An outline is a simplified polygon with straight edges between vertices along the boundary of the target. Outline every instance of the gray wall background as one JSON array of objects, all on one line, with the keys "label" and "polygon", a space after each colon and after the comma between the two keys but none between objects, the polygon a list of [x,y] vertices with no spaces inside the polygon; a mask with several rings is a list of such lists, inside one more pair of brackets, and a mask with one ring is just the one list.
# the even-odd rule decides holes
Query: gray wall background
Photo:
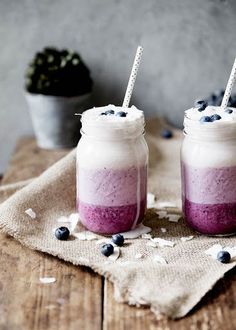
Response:
[{"label": "gray wall background", "polygon": [[225,86],[236,52],[236,0],[90,0],[0,0],[0,38],[1,42],[0,59],[0,172],[4,171],[17,137],[33,133],[24,97],[24,73],[27,64],[35,52],[46,45],[71,48],[79,51],[91,70],[95,83],[95,105],[111,103],[121,104],[137,45],[141,44],[144,48],[143,59],[135,89],[132,103],[144,110],[148,117],[157,113],[167,117],[170,122],[180,126],[182,122],[184,109],[191,106],[194,99],[206,95],[214,89]]}]

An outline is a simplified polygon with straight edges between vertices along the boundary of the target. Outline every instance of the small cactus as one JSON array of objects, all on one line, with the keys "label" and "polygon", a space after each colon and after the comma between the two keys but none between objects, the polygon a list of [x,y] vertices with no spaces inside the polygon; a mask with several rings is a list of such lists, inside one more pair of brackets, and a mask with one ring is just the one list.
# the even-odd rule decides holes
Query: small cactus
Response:
[{"label": "small cactus", "polygon": [[36,53],[33,59],[29,65],[26,74],[26,82],[25,87],[28,92],[35,94],[39,94],[70,97],[82,95],[91,92],[93,83],[90,76],[90,72],[78,53],[63,49],[62,51],[55,48],[47,47],[40,52]]}]

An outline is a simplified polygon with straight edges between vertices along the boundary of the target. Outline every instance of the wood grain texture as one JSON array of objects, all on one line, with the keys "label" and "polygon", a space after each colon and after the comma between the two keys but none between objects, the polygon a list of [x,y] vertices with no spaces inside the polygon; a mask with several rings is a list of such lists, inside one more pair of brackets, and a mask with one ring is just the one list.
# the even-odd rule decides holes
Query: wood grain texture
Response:
[{"label": "wood grain texture", "polygon": [[37,146],[34,138],[26,137],[20,139],[17,144],[13,155],[10,161],[9,167],[4,174],[2,181],[2,184],[13,183],[19,181],[28,179],[36,177],[49,167],[67,154],[71,149],[49,150],[42,149]]},{"label": "wood grain texture", "polygon": [[[45,254],[28,249],[10,237],[0,234],[0,330],[42,330],[48,329],[57,330],[65,330],[102,329],[102,293],[103,287],[102,282],[102,278],[86,268],[77,267]],[[11,163],[3,179],[3,183],[7,183],[24,180],[38,175],[49,166],[65,155],[69,151],[55,151],[51,152],[39,149],[36,145],[34,139],[21,139],[18,144],[15,153],[12,158]],[[56,282],[51,284],[40,284],[39,277],[56,277]]]}]

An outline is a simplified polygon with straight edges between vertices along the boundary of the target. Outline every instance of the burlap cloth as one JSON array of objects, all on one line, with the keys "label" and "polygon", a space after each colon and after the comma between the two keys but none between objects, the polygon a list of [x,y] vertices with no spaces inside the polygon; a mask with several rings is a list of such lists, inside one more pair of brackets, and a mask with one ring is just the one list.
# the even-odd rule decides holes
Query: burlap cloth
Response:
[{"label": "burlap cloth", "polygon": [[[73,237],[67,241],[58,241],[53,234],[53,228],[58,227],[57,220],[59,216],[68,215],[75,211],[75,150],[69,154],[32,181],[27,181],[0,187],[0,196],[2,201],[21,187],[22,188],[0,205],[0,224],[1,230],[13,236],[27,247],[53,255],[77,265],[85,265],[110,279],[114,284],[115,297],[119,301],[137,305],[148,305],[156,315],[163,313],[172,318],[178,318],[187,314],[225,273],[235,266],[235,261],[224,265],[207,255],[203,252],[216,243],[229,246],[236,245],[235,237],[225,238],[211,238],[198,235],[187,227],[182,220],[177,223],[170,222],[165,219],[160,220],[154,210],[148,210],[144,223],[153,228],[152,235],[176,242],[174,247],[154,248],[146,245],[147,240],[143,239],[127,240],[125,246],[121,248],[121,256],[116,261],[112,261],[101,255],[99,245],[94,241],[82,241]],[[159,137],[158,121],[150,121],[147,130],[147,139],[150,151],[149,182],[149,190],[156,195],[159,201],[171,202],[177,205],[180,213],[180,195],[179,151],[182,137],[181,131],[175,130],[173,139],[165,140]],[[37,220],[32,220],[24,211],[30,207],[37,213]],[[157,254],[165,258],[169,264],[163,265],[156,262],[153,256]],[[194,239],[186,242],[181,242],[180,237],[194,234]],[[144,255],[142,259],[136,259],[135,255],[140,252]],[[167,228],[166,234],[160,231],[161,227]]]}]

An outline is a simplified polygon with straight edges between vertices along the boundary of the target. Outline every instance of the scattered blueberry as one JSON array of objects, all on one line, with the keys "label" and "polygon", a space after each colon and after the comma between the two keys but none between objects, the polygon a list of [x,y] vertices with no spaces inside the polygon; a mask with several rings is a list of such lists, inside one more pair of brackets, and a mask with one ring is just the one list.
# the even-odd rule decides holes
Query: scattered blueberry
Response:
[{"label": "scattered blueberry", "polygon": [[226,109],[225,112],[229,114],[230,114],[234,111],[231,109]]},{"label": "scattered blueberry", "polygon": [[203,116],[200,118],[200,122],[203,123],[208,122],[212,122],[212,121],[211,117],[207,116]]},{"label": "scattered blueberry", "polygon": [[70,232],[68,228],[66,227],[60,227],[55,230],[55,235],[58,240],[67,240],[70,234]]},{"label": "scattered blueberry", "polygon": [[210,117],[212,122],[213,121],[214,121],[222,119],[221,118],[221,116],[217,114],[215,114]]},{"label": "scattered blueberry", "polygon": [[106,112],[105,110],[105,115],[114,115],[115,111],[113,110],[107,110]]},{"label": "scattered blueberry", "polygon": [[196,101],[194,105],[197,110],[201,112],[201,111],[205,110],[205,109],[208,105],[207,101],[203,100],[199,100],[197,101]]},{"label": "scattered blueberry", "polygon": [[109,257],[112,253],[113,255],[114,249],[114,248],[112,244],[106,244],[104,245],[103,245],[101,249],[101,252],[104,256]]},{"label": "scattered blueberry", "polygon": [[121,117],[126,117],[127,114],[125,112],[121,111],[120,111],[116,113],[116,116]]},{"label": "scattered blueberry", "polygon": [[124,242],[124,238],[123,235],[119,234],[115,234],[117,235],[113,235],[112,238],[112,242],[118,246],[123,246]]},{"label": "scattered blueberry", "polygon": [[173,134],[171,130],[167,129],[163,129],[161,132],[161,136],[166,139],[172,138]]},{"label": "scattered blueberry", "polygon": [[99,115],[107,115],[105,114],[107,113],[103,112]]},{"label": "scattered blueberry", "polygon": [[218,252],[217,256],[217,260],[221,262],[222,263],[229,263],[231,258],[231,256],[229,252],[223,250],[219,252]]}]

